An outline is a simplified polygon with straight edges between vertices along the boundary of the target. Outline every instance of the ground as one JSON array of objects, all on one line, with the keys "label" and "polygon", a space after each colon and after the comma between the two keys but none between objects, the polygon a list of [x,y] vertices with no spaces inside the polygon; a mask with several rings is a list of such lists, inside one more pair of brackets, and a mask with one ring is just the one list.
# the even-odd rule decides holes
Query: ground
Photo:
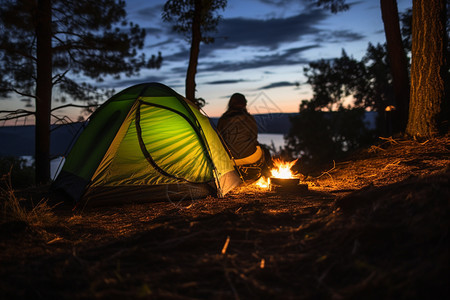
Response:
[{"label": "ground", "polygon": [[3,220],[0,225],[0,298],[50,299],[135,298],[166,299],[386,299],[449,299],[449,220],[450,136],[421,142],[396,139],[382,139],[380,143],[312,176],[301,178],[309,187],[309,192],[299,194],[279,193],[248,186],[238,188],[222,199],[211,197],[194,201],[189,199],[175,203],[168,201],[135,205],[95,208],[74,211],[57,207],[44,213],[49,217],[48,222]]}]

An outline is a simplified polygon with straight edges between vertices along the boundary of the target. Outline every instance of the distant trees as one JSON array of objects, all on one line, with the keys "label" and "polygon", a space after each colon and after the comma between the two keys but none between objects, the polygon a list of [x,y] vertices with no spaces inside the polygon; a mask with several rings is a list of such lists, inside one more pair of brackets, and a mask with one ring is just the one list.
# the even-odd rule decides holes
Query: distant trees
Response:
[{"label": "distant trees", "polygon": [[[291,119],[292,127],[286,138],[287,142],[286,151],[294,157],[300,154],[303,171],[326,162],[344,157],[348,153],[372,142],[374,137],[374,130],[365,124],[366,110],[384,110],[385,105],[392,102],[392,90],[388,68],[386,50],[382,45],[373,46],[369,44],[366,56],[360,61],[348,56],[343,49],[341,57],[331,60],[321,60],[311,63],[304,70],[307,80],[313,90],[313,98],[309,100],[303,100],[300,106],[300,114]],[[378,123],[383,124],[381,118]]]},{"label": "distant trees", "polygon": [[137,74],[142,67],[155,68],[160,66],[162,58],[154,56],[148,59],[137,51],[143,47],[145,32],[140,26],[126,22],[125,1],[105,0],[92,1],[86,0],[73,1],[67,0],[0,0],[0,67],[2,71],[0,77],[0,91],[3,96],[8,96],[14,93],[24,97],[35,99],[36,109],[35,113],[36,125],[36,149],[35,153],[36,167],[36,182],[47,183],[50,177],[49,151],[50,143],[50,124],[52,89],[57,88],[61,100],[67,97],[80,100],[89,100],[96,96],[96,88],[85,81],[90,78],[101,82],[105,76],[111,75],[117,78],[122,73],[128,76]]},{"label": "distant trees", "polygon": [[[398,129],[400,125],[395,111],[386,111],[386,109],[397,105],[393,84],[389,53],[386,45],[369,43],[366,54],[361,60],[348,56],[344,49],[340,58],[329,60],[322,59],[311,63],[303,69],[307,79],[307,83],[311,85],[313,92],[313,98],[302,102],[300,106],[300,114],[292,119],[292,127],[287,139],[287,152],[293,156],[297,155],[301,156],[303,170],[340,158],[357,149],[373,142],[376,136],[392,134],[394,128]],[[367,111],[377,111],[376,128],[368,128],[366,124]],[[410,35],[410,14],[402,15],[403,33]],[[404,41],[408,41],[409,37],[404,37]]]},{"label": "distant trees", "polygon": [[195,96],[196,89],[195,76],[196,75],[201,42],[208,43],[214,42],[214,38],[207,35],[208,33],[216,30],[220,17],[217,10],[224,10],[227,4],[227,0],[169,0],[164,4],[163,20],[174,23],[173,29],[177,32],[182,33],[191,43],[189,63],[186,76],[186,98],[201,106],[205,104],[203,99],[197,99]]},{"label": "distant trees", "polygon": [[[350,57],[343,49],[341,57],[331,60],[322,59],[311,63],[303,69],[308,81],[313,90],[313,98],[309,100],[303,100],[300,106],[300,114],[291,119],[292,127],[286,138],[286,145],[284,154],[294,158],[301,157],[302,172],[307,172],[317,166],[335,159],[341,158],[348,153],[368,144],[373,140],[374,132],[366,127],[365,120],[366,109],[378,111],[383,110],[388,103],[392,104],[391,78],[389,70],[385,46],[369,44],[366,56],[361,61]],[[335,1],[331,0],[309,0],[319,6],[329,9],[334,13],[348,9],[349,7],[344,0]],[[350,109],[351,104],[354,108]],[[378,123],[382,123],[379,119]]]},{"label": "distant trees", "polygon": [[305,101],[301,106],[299,115],[291,118],[291,128],[289,134],[285,136],[286,144],[284,151],[290,158],[300,158],[301,169],[302,173],[306,174],[318,167],[329,163],[333,160],[341,159],[355,150],[368,145],[373,141],[373,131],[366,126],[365,121],[365,116],[366,112],[363,108],[347,109],[342,107],[335,111],[325,111],[316,109]]},{"label": "distant trees", "polygon": [[[388,0],[381,0],[384,9],[388,6],[388,15],[383,11],[387,41],[387,45],[369,45],[365,57],[360,61],[350,57],[343,51],[341,57],[331,60],[321,60],[311,63],[304,70],[308,82],[313,88],[313,98],[309,101],[303,101],[300,107],[300,115],[292,119],[292,129],[287,137],[288,145],[286,149],[295,155],[301,155],[304,164],[316,164],[340,157],[348,150],[352,150],[368,141],[372,133],[340,126],[354,126],[361,127],[362,114],[357,114],[361,109],[378,111],[378,129],[385,125],[393,126],[387,122],[399,122],[395,132],[402,132],[412,137],[423,138],[433,137],[439,132],[444,133],[448,132],[449,116],[448,90],[449,92],[448,31],[446,4],[444,0],[414,0],[413,9],[401,15],[403,39],[395,24],[398,20],[398,13],[396,9],[396,1]],[[405,50],[411,51],[411,100],[405,90],[409,88],[408,78],[409,64],[402,61],[406,55]],[[352,114],[343,103],[352,99],[356,110]],[[398,109],[397,115],[388,111],[392,104]],[[405,131],[406,114],[409,110],[408,124]],[[391,120],[383,120],[383,116],[390,116]],[[390,132],[381,130],[376,135]],[[333,110],[336,113],[326,113]]]},{"label": "distant trees", "polygon": [[408,124],[406,129],[406,133],[411,136],[421,138],[427,138],[435,136],[440,130],[444,132],[448,131],[449,112],[448,85],[449,68],[448,53],[448,36],[446,32],[447,9],[445,0],[413,0],[412,46],[411,87],[411,99]]}]

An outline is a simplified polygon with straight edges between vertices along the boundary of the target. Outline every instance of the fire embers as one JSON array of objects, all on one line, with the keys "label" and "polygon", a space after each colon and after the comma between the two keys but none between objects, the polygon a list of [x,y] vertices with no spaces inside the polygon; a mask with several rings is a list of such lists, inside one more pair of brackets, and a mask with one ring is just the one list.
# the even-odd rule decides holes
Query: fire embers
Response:
[{"label": "fire embers", "polygon": [[262,188],[267,188],[271,191],[279,192],[294,193],[303,193],[308,191],[308,184],[301,184],[300,180],[298,175],[291,171],[292,166],[296,163],[297,159],[291,162],[285,162],[276,158],[273,162],[275,167],[271,171],[271,177],[266,180],[265,178],[261,178],[256,184]]}]

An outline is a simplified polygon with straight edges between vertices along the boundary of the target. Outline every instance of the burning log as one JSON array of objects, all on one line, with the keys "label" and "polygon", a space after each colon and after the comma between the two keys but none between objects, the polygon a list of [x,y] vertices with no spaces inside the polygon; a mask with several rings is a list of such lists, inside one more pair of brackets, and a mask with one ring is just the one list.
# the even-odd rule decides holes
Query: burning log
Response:
[{"label": "burning log", "polygon": [[303,193],[308,191],[308,185],[306,184],[300,184],[299,182],[299,178],[278,178],[272,177],[270,178],[270,182],[269,187],[271,192],[272,191],[283,193]]},{"label": "burning log", "polygon": [[290,162],[284,162],[278,159],[274,159],[274,167],[271,171],[272,176],[267,181],[261,180],[257,182],[257,185],[262,188],[267,188],[271,191],[287,193],[303,193],[308,191],[308,184],[301,184],[300,181],[299,176],[291,171],[291,167],[295,164],[297,160]]}]

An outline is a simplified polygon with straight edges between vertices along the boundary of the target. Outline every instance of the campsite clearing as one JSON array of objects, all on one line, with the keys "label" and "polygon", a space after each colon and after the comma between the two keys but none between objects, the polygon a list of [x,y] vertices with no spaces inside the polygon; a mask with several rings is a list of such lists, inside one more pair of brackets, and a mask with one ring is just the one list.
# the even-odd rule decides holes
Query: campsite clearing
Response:
[{"label": "campsite clearing", "polygon": [[72,211],[61,206],[55,208],[56,222],[46,226],[36,226],[20,222],[1,222],[0,230],[0,298],[90,299],[94,298],[209,299],[425,299],[448,298],[449,260],[449,223],[450,136],[421,143],[414,141],[388,139],[350,159],[302,180],[309,184],[309,193],[302,195],[273,193],[251,186],[235,189],[223,199],[208,197],[200,200],[164,201],[153,203],[94,208]]}]

